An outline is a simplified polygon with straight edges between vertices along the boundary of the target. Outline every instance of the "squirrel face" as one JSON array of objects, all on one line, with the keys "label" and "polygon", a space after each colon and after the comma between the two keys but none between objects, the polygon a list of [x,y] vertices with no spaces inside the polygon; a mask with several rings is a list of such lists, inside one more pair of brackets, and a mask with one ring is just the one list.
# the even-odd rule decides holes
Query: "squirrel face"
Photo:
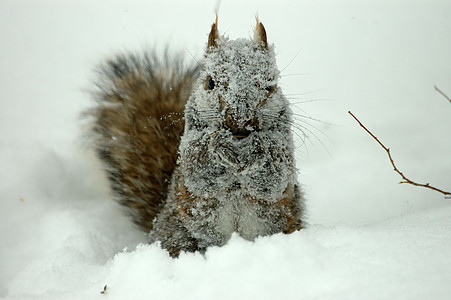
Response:
[{"label": "squirrel face", "polygon": [[[215,22],[210,33],[208,45],[198,83],[197,89],[193,94],[187,106],[193,108],[199,116],[195,121],[196,127],[213,127],[212,131],[224,129],[229,131],[235,138],[240,139],[246,138],[252,131],[261,131],[272,124],[267,119],[276,117],[286,108],[285,99],[277,85],[279,74],[275,59],[273,47],[268,47],[266,39],[266,33],[262,24],[258,23],[254,40],[240,39],[230,41],[223,37],[219,37]],[[187,116],[187,127],[191,127],[189,116]]]},{"label": "squirrel face", "polygon": [[207,53],[204,66],[203,75],[205,79],[204,88],[207,94],[207,97],[211,98],[223,117],[223,126],[229,130],[236,138],[243,138],[248,136],[250,132],[259,129],[259,109],[268,103],[272,95],[276,90],[276,86],[278,75],[278,71],[275,66],[275,62],[269,50],[263,48],[253,41],[243,40],[227,41]]}]

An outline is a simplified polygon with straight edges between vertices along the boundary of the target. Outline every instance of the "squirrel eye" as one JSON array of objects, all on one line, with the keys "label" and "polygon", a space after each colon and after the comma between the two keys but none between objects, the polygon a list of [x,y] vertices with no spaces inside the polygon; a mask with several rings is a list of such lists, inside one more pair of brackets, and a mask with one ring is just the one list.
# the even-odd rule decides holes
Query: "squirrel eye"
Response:
[{"label": "squirrel eye", "polygon": [[213,90],[215,86],[215,83],[211,76],[208,76],[208,88],[209,90]]},{"label": "squirrel eye", "polygon": [[271,93],[274,89],[276,87],[272,86],[268,86],[264,89],[269,93]]}]

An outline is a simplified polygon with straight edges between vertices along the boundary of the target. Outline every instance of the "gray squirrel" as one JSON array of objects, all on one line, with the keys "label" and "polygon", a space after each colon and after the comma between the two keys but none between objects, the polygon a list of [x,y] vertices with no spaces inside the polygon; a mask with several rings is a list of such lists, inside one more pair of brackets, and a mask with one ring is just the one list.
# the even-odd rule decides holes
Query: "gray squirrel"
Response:
[{"label": "gray squirrel", "polygon": [[180,57],[159,56],[153,52],[120,55],[97,68],[99,77],[92,92],[98,105],[89,112],[93,119],[91,130],[97,154],[103,162],[116,200],[128,210],[136,225],[149,234],[150,242],[159,242],[174,258],[182,251],[205,251],[206,247],[224,245],[234,232],[250,241],[257,237],[279,233],[291,233],[304,227],[304,200],[296,178],[293,139],[291,130],[292,114],[287,100],[278,85],[279,71],[276,65],[274,47],[268,44],[265,28],[258,18],[253,39],[229,40],[218,32],[217,18],[210,31],[204,57],[200,64],[187,66]]}]

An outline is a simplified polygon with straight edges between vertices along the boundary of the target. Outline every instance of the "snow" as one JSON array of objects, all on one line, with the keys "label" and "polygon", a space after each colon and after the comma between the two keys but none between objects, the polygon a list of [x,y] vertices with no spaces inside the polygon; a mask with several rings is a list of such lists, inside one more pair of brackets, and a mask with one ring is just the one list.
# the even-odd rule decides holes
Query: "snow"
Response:
[{"label": "snow", "polygon": [[[145,245],[146,236],[136,230],[111,199],[99,165],[91,153],[83,148],[79,116],[91,103],[83,90],[92,80],[92,68],[106,56],[127,49],[136,50],[146,45],[170,43],[175,49],[186,50],[188,59],[201,56],[214,15],[214,8],[199,1],[157,1],[153,4],[142,1],[8,1],[0,1],[0,66],[0,223],[2,242],[0,246],[0,297],[7,299],[172,299],[288,298],[317,299],[448,299],[451,294],[451,203],[438,193],[398,183],[400,179],[393,171],[384,152],[347,113],[349,109],[390,148],[398,166],[410,178],[450,190],[450,104],[433,89],[434,84],[451,95],[450,1],[340,1],[280,1],[276,7],[270,1],[223,1],[219,13],[219,31],[233,38],[249,37],[255,25],[255,11],[266,28],[269,43],[274,43],[284,93],[292,103],[294,114],[308,114],[322,123],[295,115],[296,122],[310,131],[305,146],[300,131],[295,137],[298,178],[305,190],[310,227],[294,234],[258,238],[254,243],[235,236],[225,245],[208,249],[204,256],[197,253],[181,254],[179,259],[172,259],[156,245]],[[100,293],[107,284],[106,294]]]}]

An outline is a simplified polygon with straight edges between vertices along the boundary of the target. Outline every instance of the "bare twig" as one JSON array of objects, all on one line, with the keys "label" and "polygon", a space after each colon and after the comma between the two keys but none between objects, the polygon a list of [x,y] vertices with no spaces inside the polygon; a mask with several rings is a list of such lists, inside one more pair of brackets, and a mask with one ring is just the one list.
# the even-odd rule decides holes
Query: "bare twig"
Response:
[{"label": "bare twig", "polygon": [[372,138],[376,140],[376,141],[387,153],[390,161],[393,167],[395,172],[397,172],[402,178],[404,180],[399,183],[407,183],[412,185],[426,188],[431,189],[440,193],[444,194],[444,195],[446,199],[450,199],[451,197],[451,193],[442,190],[432,186],[428,183],[424,184],[417,183],[407,178],[396,166],[390,152],[390,149],[383,144],[374,134],[370,131],[353,115],[351,111],[347,111],[358,123]]},{"label": "bare twig", "polygon": [[103,294],[107,294],[107,293],[108,288],[106,284],[103,289],[100,293]]},{"label": "bare twig", "polygon": [[434,84],[434,89],[443,96],[451,103],[451,101],[450,97],[449,97],[442,91],[436,86]]}]

